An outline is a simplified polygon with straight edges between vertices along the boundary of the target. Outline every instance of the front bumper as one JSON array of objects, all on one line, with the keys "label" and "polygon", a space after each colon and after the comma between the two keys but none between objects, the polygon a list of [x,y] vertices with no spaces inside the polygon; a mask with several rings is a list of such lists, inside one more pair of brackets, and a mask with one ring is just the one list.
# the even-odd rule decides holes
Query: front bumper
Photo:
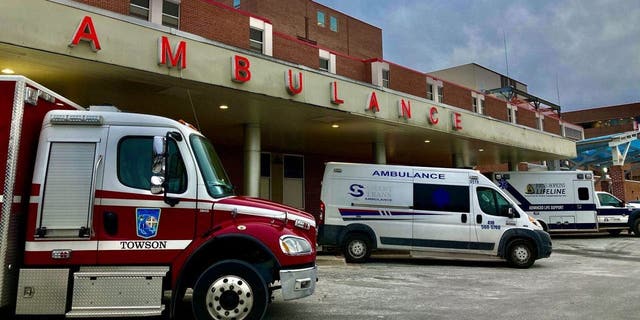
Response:
[{"label": "front bumper", "polygon": [[315,265],[314,267],[294,270],[280,270],[280,279],[282,294],[284,300],[290,300],[302,298],[314,294],[317,276],[317,268]]}]

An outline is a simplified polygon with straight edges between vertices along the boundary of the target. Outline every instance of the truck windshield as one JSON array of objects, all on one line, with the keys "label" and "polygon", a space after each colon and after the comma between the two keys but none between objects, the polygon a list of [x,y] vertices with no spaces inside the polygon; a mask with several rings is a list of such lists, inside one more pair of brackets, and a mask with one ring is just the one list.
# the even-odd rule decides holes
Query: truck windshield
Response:
[{"label": "truck windshield", "polygon": [[211,143],[205,138],[195,134],[190,135],[190,141],[199,167],[209,195],[215,198],[219,198],[233,195],[234,193],[233,188],[213,147]]}]

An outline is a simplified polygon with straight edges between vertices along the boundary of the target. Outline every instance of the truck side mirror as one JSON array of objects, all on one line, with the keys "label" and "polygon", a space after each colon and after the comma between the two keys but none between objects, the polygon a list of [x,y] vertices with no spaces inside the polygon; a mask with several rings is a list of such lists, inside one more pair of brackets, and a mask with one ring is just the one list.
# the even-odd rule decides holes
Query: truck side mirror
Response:
[{"label": "truck side mirror", "polygon": [[153,144],[152,148],[153,154],[152,170],[151,185],[150,190],[152,194],[160,194],[164,192],[164,187],[166,167],[167,144],[166,137],[162,136],[155,136],[153,140]]},{"label": "truck side mirror", "polygon": [[504,208],[505,214],[508,218],[512,219],[516,217],[516,212],[513,207],[509,206],[509,207]]}]

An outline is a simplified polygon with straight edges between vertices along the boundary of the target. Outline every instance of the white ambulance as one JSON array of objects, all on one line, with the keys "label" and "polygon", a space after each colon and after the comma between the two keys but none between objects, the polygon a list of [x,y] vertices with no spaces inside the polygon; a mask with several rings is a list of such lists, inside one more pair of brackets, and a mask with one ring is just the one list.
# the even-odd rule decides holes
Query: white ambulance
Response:
[{"label": "white ambulance", "polygon": [[510,196],[523,210],[531,215],[549,232],[591,232],[606,231],[615,235],[624,230],[633,230],[636,236],[640,235],[640,210],[629,206],[611,194],[594,190],[594,177],[592,171],[521,171],[519,172],[498,172],[493,175],[494,182]]},{"label": "white ambulance", "polygon": [[486,177],[474,170],[330,162],[326,164],[321,193],[321,213],[318,243],[322,245],[341,247],[347,262],[364,262],[373,250],[409,250],[412,256],[453,259],[463,258],[484,259],[490,257],[507,260],[513,267],[526,268],[532,265],[536,259],[549,257],[552,250],[551,240],[548,234]]}]

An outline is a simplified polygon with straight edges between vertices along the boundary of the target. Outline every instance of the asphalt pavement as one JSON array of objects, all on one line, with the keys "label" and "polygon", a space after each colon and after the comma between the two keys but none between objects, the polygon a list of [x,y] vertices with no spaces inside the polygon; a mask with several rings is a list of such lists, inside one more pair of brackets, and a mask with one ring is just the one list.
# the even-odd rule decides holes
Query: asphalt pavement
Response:
[{"label": "asphalt pavement", "polygon": [[370,262],[362,264],[347,264],[340,255],[322,254],[318,255],[319,278],[315,294],[299,300],[283,301],[277,295],[267,312],[266,319],[302,319],[309,320],[332,319],[457,319],[482,320],[511,319],[525,320],[558,319],[580,320],[591,319],[640,319],[640,305],[637,301],[640,296],[640,238],[625,234],[615,237],[605,234],[552,236],[554,251],[550,258],[538,260],[530,269],[516,269],[508,267],[506,263],[494,261],[462,261],[419,259],[410,259],[400,253],[374,254]]}]

